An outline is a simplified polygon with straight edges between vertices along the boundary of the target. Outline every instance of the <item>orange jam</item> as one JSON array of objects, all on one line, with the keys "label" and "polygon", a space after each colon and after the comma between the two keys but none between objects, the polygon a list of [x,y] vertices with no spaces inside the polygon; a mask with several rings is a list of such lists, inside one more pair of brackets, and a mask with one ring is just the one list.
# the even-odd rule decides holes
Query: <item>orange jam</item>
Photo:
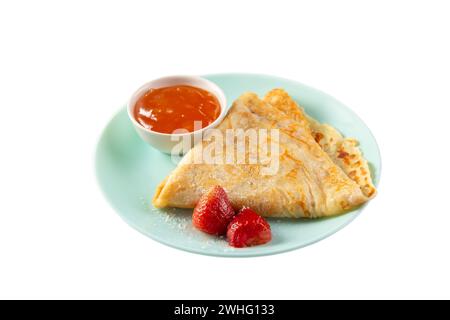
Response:
[{"label": "orange jam", "polygon": [[177,129],[185,129],[191,132],[194,131],[194,121],[201,121],[201,126],[196,127],[195,130],[202,128],[207,126],[217,119],[221,111],[221,108],[218,99],[211,93],[205,90],[199,88],[186,85],[175,86],[151,89],[144,94],[137,100],[134,110],[134,117],[143,127],[161,133],[171,133]]}]

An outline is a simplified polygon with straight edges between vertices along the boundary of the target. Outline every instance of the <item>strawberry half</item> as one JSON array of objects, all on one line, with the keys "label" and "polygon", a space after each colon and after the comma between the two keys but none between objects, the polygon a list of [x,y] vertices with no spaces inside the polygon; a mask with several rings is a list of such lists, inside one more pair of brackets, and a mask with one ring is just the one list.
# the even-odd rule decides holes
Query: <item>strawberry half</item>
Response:
[{"label": "strawberry half", "polygon": [[230,223],[227,230],[227,236],[229,244],[234,247],[244,247],[258,245],[266,243],[271,240],[271,231],[270,226],[266,220],[251,209],[244,207],[240,211],[233,219]]},{"label": "strawberry half", "polygon": [[215,186],[201,197],[193,212],[193,225],[200,230],[209,234],[220,235],[225,235],[229,223],[235,214],[234,210],[224,189],[220,186]]}]

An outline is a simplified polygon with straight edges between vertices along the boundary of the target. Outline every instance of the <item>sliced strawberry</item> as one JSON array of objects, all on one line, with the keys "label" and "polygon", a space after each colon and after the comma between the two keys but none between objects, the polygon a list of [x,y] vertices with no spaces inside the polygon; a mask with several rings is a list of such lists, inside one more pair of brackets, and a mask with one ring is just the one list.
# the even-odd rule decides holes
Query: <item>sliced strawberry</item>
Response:
[{"label": "sliced strawberry", "polygon": [[266,243],[271,240],[271,231],[270,226],[266,220],[251,209],[244,207],[240,211],[233,219],[230,223],[227,230],[227,236],[229,244],[234,247],[244,247],[258,245]]},{"label": "sliced strawberry", "polygon": [[215,186],[202,196],[196,206],[193,213],[193,225],[200,230],[207,233],[217,235],[225,235],[229,223],[235,214],[234,210],[224,189],[220,186]]}]

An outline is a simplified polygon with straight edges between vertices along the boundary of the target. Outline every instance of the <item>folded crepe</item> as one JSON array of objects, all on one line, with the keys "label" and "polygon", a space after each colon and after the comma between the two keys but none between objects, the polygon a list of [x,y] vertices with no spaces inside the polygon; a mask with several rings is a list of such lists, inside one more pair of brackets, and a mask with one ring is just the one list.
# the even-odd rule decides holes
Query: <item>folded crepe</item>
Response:
[{"label": "folded crepe", "polygon": [[334,128],[327,124],[322,124],[305,113],[303,109],[289,96],[287,92],[281,89],[273,89],[265,95],[264,101],[270,104],[290,117],[310,127],[310,132],[316,141],[332,160],[336,164],[353,180],[358,184],[363,192],[367,197],[372,198],[376,195],[376,189],[373,184],[369,167],[367,160],[363,157],[362,153],[358,147],[358,141],[353,138],[345,138]]},{"label": "folded crepe", "polygon": [[[270,146],[262,151],[259,144],[257,154],[270,154],[277,149],[278,170],[273,174],[265,174],[264,170],[271,164],[262,161],[254,163],[236,161],[237,156],[241,151],[247,160],[251,157],[249,148],[242,150],[236,137],[227,140],[233,148],[234,161],[229,161],[227,152],[223,149],[211,148],[213,156],[217,160],[214,164],[198,161],[204,153],[216,141],[212,138],[200,142],[186,154],[175,170],[158,186],[153,201],[154,206],[159,208],[168,207],[193,208],[203,193],[215,185],[221,185],[227,192],[232,205],[237,209],[247,205],[266,217],[315,218],[336,215],[352,209],[365,202],[375,194],[366,162],[363,158],[356,145],[346,140],[334,129],[328,132],[329,128],[308,117],[284,91],[278,89],[270,91],[262,101],[253,93],[244,94],[234,102],[227,116],[218,127],[219,132],[225,137],[228,128],[245,135],[246,129],[278,129],[279,135],[277,139],[268,138]],[[356,168],[355,161],[359,161],[357,174],[352,173]],[[359,180],[367,178],[370,180],[364,184]],[[361,168],[367,170],[367,175],[363,175]],[[323,135],[322,139],[317,139],[318,134]]]}]

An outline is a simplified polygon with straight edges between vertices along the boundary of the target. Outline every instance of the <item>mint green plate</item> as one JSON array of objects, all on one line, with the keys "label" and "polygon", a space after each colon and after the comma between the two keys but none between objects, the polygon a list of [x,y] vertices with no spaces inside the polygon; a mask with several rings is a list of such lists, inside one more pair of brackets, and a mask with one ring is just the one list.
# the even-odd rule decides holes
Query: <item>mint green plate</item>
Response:
[{"label": "mint green plate", "polygon": [[[313,220],[269,219],[273,234],[273,240],[265,245],[241,249],[236,249],[228,246],[225,240],[207,235],[193,228],[191,224],[191,210],[171,209],[163,211],[152,207],[151,202],[155,188],[174,167],[168,155],[163,154],[143,142],[137,135],[124,108],[115,115],[104,130],[97,147],[96,158],[96,171],[100,186],[108,200],[120,216],[132,227],[151,238],[166,245],[191,252],[208,255],[232,257],[245,257],[275,254],[303,247],[325,238],[347,225],[360,213],[365,206],[343,215],[331,218]],[[284,88],[312,116],[322,122],[328,123],[339,129],[344,135],[354,137],[359,140],[364,155],[370,163],[375,184],[379,181],[381,165],[379,149],[374,137],[359,117],[343,104],[326,94],[297,82],[272,76],[251,74],[213,74],[206,77],[220,86],[224,90],[229,104],[245,91],[253,91],[261,96],[271,89],[277,87]]]}]

